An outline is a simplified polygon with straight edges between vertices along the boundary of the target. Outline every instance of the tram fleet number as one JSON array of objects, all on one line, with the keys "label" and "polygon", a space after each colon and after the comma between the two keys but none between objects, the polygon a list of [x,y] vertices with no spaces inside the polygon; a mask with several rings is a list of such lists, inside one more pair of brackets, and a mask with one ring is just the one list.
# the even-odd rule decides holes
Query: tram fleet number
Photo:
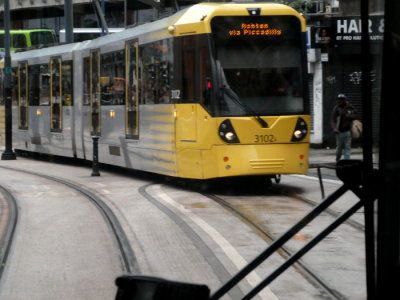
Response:
[{"label": "tram fleet number", "polygon": [[267,134],[265,135],[254,135],[255,140],[253,141],[256,143],[272,143],[276,141],[276,137],[272,134]]}]

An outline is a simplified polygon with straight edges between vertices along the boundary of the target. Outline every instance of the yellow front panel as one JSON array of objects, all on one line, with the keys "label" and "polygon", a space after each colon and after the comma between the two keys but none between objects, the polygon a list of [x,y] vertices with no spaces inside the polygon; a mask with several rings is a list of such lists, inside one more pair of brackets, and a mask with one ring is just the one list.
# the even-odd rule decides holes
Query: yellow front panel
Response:
[{"label": "yellow front panel", "polygon": [[[297,174],[305,174],[308,170],[308,144],[304,143],[300,144],[279,144],[257,145],[235,145],[215,146],[211,151],[203,151],[208,153],[204,153],[204,157],[208,157],[208,162],[204,163],[205,168],[204,172],[205,178],[222,177],[250,175]],[[212,164],[213,159],[215,163]]]},{"label": "yellow front panel", "polygon": [[[177,130],[176,149],[178,172],[178,176],[186,178],[193,178],[202,179],[231,176],[258,175],[291,174],[295,173],[306,174],[308,166],[309,133],[301,143],[291,141],[292,135],[299,117],[303,118],[308,125],[310,117],[306,115],[298,116],[280,116],[262,117],[268,124],[269,128],[262,128],[259,122],[253,117],[234,117],[212,118],[200,105],[190,104],[177,104],[175,109],[178,113],[176,117],[176,126]],[[226,144],[218,135],[219,125],[226,119],[230,120],[240,140],[240,144]]]},{"label": "yellow front panel", "polygon": [[176,106],[176,118],[177,122],[176,131],[176,138],[178,143],[191,143],[197,141],[197,110],[198,104],[181,104]]}]

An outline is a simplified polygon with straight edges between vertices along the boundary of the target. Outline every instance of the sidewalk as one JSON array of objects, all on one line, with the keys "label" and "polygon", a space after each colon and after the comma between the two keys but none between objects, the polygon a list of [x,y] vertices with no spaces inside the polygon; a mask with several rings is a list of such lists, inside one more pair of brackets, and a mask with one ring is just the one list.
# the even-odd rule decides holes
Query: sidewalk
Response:
[{"label": "sidewalk", "polygon": [[[324,164],[328,163],[331,164],[336,164],[335,158],[336,156],[336,150],[334,149],[316,148],[310,148],[309,161],[310,164]],[[351,153],[351,159],[358,159],[362,160],[363,155],[362,154],[363,149],[361,148],[352,148]],[[377,162],[377,155],[374,151],[374,162]]]}]

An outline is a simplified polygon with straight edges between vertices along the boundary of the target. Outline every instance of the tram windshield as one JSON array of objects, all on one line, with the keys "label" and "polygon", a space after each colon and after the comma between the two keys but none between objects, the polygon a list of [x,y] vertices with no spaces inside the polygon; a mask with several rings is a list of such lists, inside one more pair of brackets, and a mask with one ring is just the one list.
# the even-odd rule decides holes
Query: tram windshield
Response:
[{"label": "tram windshield", "polygon": [[250,17],[215,17],[212,21],[212,27],[216,56],[217,71],[222,95],[219,100],[219,112],[220,116],[263,115],[299,114],[304,113],[305,108],[303,96],[302,63],[302,48],[300,23],[298,19],[292,16],[255,16]]}]

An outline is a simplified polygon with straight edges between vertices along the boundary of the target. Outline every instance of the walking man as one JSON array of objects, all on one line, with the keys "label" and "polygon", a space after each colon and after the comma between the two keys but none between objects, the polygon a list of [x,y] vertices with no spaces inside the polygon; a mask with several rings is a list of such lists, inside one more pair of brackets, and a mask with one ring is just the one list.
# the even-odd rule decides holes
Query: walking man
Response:
[{"label": "walking man", "polygon": [[354,107],[349,104],[346,99],[346,94],[340,93],[337,97],[337,103],[332,112],[331,117],[331,127],[336,136],[336,161],[340,160],[343,153],[344,159],[350,159],[351,151],[351,129],[353,120],[357,119],[357,113],[354,108]]}]

